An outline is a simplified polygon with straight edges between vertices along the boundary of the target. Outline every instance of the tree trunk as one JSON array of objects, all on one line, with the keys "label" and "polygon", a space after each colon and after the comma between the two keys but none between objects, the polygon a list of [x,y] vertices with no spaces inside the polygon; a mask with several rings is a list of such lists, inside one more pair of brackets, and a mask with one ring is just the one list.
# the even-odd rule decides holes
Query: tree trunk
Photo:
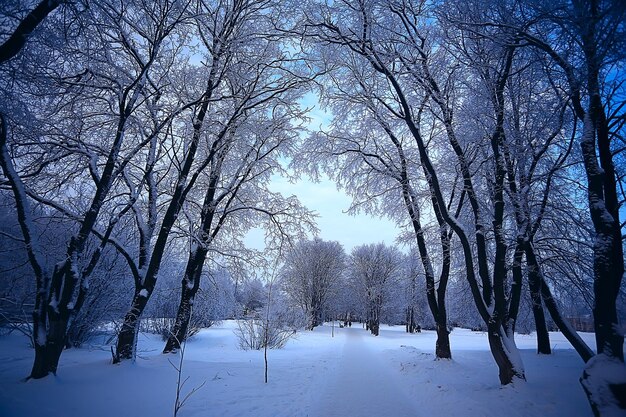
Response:
[{"label": "tree trunk", "polygon": [[181,285],[181,298],[177,312],[174,326],[171,333],[168,338],[164,348],[163,353],[175,352],[186,337],[191,316],[191,312],[194,300],[200,285],[201,275],[208,251],[205,248],[197,247],[190,252],[184,276]]},{"label": "tree trunk", "polygon": [[572,345],[581,358],[586,362],[593,357],[594,353],[579,336],[576,331],[562,316],[547,284],[542,278],[541,281],[541,293],[547,309],[555,323],[561,332]]},{"label": "tree trunk", "polygon": [[540,290],[542,297],[547,309],[556,325],[562,333],[571,344],[584,361],[586,362],[595,354],[586,344],[568,322],[562,317],[555,300],[538,266],[532,243],[529,243],[526,250],[527,263],[533,267],[539,279],[540,285]]},{"label": "tree trunk", "polygon": [[312,330],[316,327],[322,324],[322,312],[320,306],[316,304],[313,304],[311,308],[309,320],[309,325],[306,330]]},{"label": "tree trunk", "polygon": [[595,299],[593,311],[597,350],[598,354],[587,363],[580,381],[586,393],[595,416],[623,414],[626,410],[626,369],[623,349],[624,337],[617,315],[616,301],[624,274],[624,260],[619,213],[620,204],[617,193],[617,179],[611,146],[610,129],[605,115],[600,78],[601,70],[604,63],[601,40],[606,34],[602,32],[611,17],[601,10],[599,1],[574,2],[577,12],[585,21],[580,27],[582,44],[585,60],[589,106],[587,113],[583,115],[583,133],[580,143],[588,185],[587,192],[590,213],[594,228],[594,293]]},{"label": "tree trunk", "polygon": [[371,332],[374,336],[378,336],[379,334],[379,323],[377,320],[373,319],[370,322],[369,327]]},{"label": "tree trunk", "polygon": [[57,371],[59,360],[64,348],[65,349],[67,329],[69,321],[69,314],[65,312],[56,313],[48,312],[48,334],[45,352],[45,360],[48,371],[55,375]]},{"label": "tree trunk", "polygon": [[441,323],[437,323],[437,330],[436,351],[435,351],[437,359],[451,359],[451,352],[449,338],[449,332],[446,324],[444,321],[443,326]]},{"label": "tree trunk", "polygon": [[452,359],[449,337],[447,318],[447,311],[445,301],[445,296],[450,270],[450,247],[451,235],[449,235],[447,229],[443,229],[443,224],[440,224],[441,232],[441,241],[443,257],[442,265],[442,269],[437,290],[437,306],[438,304],[437,314],[435,318],[437,325],[436,356],[437,359]]},{"label": "tree trunk", "polygon": [[35,357],[32,369],[30,374],[30,378],[39,379],[48,375],[48,367],[46,364],[46,338],[47,340],[46,329],[47,325],[46,310],[42,304],[38,293],[35,309],[33,312],[33,342],[35,353]]},{"label": "tree trunk", "polygon": [[166,342],[163,353],[174,353],[181,347],[181,343],[185,340],[188,330],[191,317],[191,311],[196,292],[192,289],[187,288],[185,281],[183,282],[181,293],[181,300],[178,308],[174,326]]},{"label": "tree trunk", "polygon": [[375,336],[379,336],[379,324],[380,326],[379,317],[380,317],[378,312],[379,308],[377,304],[379,301],[377,300],[373,300],[374,305],[371,307],[369,317],[367,321],[367,329]]},{"label": "tree trunk", "polygon": [[71,312],[66,308],[59,308],[60,311],[56,311],[49,305],[44,315],[39,309],[33,313],[33,334],[35,350],[35,357],[29,378],[37,379],[45,377],[50,373],[56,375],[60,358],[66,344],[66,337],[69,320]]},{"label": "tree trunk", "polygon": [[116,348],[116,352],[113,358],[113,363],[118,363],[123,360],[132,359],[136,339],[136,335],[138,332],[139,320],[147,304],[148,296],[145,289],[138,289],[135,292],[131,305],[131,309],[126,315],[118,335],[118,339]]},{"label": "tree trunk", "polygon": [[[535,323],[537,338],[537,348],[538,354],[551,354],[550,340],[541,298],[541,282],[537,269],[540,266],[536,264],[536,259],[533,253],[532,257],[527,256],[528,275],[529,287],[532,303],[532,307]],[[529,258],[532,259],[533,264],[528,262]]]},{"label": "tree trunk", "polygon": [[517,353],[513,340],[509,340],[502,327],[497,320],[491,320],[488,325],[488,339],[491,352],[495,360],[499,370],[499,377],[501,385],[506,385],[512,383],[516,377],[525,381],[524,369],[520,369],[521,363],[521,358],[515,356]]},{"label": "tree trunk", "polygon": [[414,306],[410,305],[412,306],[407,307],[406,330],[407,333],[414,333],[416,329],[416,325],[414,316],[415,316],[414,310]]}]

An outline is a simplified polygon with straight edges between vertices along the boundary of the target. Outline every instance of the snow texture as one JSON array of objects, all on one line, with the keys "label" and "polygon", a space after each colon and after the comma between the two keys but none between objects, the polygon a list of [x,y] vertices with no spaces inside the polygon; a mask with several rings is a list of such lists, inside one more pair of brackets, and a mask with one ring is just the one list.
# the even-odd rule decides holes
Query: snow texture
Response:
[{"label": "snow texture", "polygon": [[[268,351],[269,383],[263,384],[263,351],[239,351],[234,333],[235,322],[226,321],[221,326],[203,330],[187,344],[183,378],[190,377],[183,389],[183,394],[207,381],[179,412],[179,416],[321,417],[430,416],[505,416],[509,417],[592,416],[591,410],[579,381],[584,364],[562,335],[551,333],[554,355],[536,355],[536,338],[532,335],[517,335],[517,344],[526,367],[527,382],[519,381],[503,388],[498,382],[497,369],[489,352],[486,333],[455,328],[450,337],[454,360],[436,360],[433,353],[436,337],[435,332],[427,331],[417,334],[406,334],[402,326],[381,326],[380,337],[373,337],[356,322],[351,328],[335,328],[332,338],[330,324],[300,333],[282,349]],[[67,350],[62,356],[58,376],[23,382],[30,369],[33,353],[23,335],[11,334],[0,339],[0,416],[11,417],[42,415],[49,417],[172,416],[177,374],[168,360],[177,363],[175,356],[161,354],[162,342],[159,336],[139,334],[137,362],[111,366],[109,349],[102,340],[93,340],[91,347]],[[581,334],[592,347],[594,334]]]},{"label": "snow texture", "polygon": [[615,401],[615,396],[611,391],[611,386],[626,386],[626,365],[615,358],[610,357],[605,354],[598,354],[591,358],[587,363],[584,370],[584,376],[581,382],[590,393],[591,399],[596,405],[601,415],[608,417],[616,417],[625,415],[625,410],[619,408],[619,406]]}]

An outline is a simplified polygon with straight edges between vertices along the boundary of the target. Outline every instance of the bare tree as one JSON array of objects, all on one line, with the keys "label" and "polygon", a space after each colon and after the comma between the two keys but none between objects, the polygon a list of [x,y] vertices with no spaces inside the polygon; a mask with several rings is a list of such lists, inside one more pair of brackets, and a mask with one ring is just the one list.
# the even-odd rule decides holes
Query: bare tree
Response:
[{"label": "bare tree", "polygon": [[[231,97],[235,98],[231,116],[213,140],[203,173],[207,182],[199,186],[204,192],[203,203],[197,216],[200,227],[193,232],[190,252],[182,283],[181,300],[173,332],[164,349],[164,353],[176,350],[188,324],[188,315],[201,279],[204,263],[211,252],[224,254],[228,252],[224,246],[225,234],[236,240],[241,238],[245,231],[264,222],[267,226],[266,232],[286,241],[312,227],[309,212],[298,204],[297,200],[272,193],[268,188],[270,176],[284,171],[278,158],[289,156],[298,139],[298,127],[294,121],[303,120],[304,114],[296,102],[303,88],[309,80],[308,72],[295,56],[289,58],[284,50],[287,40],[273,27],[281,22],[281,10],[273,6],[270,1],[251,4],[243,4],[233,11],[237,17],[239,47],[248,52],[246,56],[230,60],[231,69],[225,73],[225,83]],[[233,246],[244,246],[240,241]]]},{"label": "bare tree", "polygon": [[[17,99],[40,117],[36,130],[27,128],[33,121],[10,116],[13,137],[24,135],[29,141],[13,142],[13,155],[8,152],[6,118],[2,116],[2,167],[16,199],[26,241],[32,248],[31,263],[37,275],[37,296],[34,315],[36,342],[36,355],[31,377],[39,378],[56,371],[70,318],[84,302],[88,278],[97,264],[105,244],[121,214],[130,207],[116,211],[100,235],[102,244],[89,254],[86,245],[96,227],[102,208],[106,205],[120,173],[143,143],[132,141],[133,118],[146,97],[154,92],[150,74],[166,40],[179,20],[179,10],[164,2],[149,10],[130,3],[125,10],[118,10],[115,5],[102,2],[89,10],[89,17],[84,19],[82,31],[73,32],[67,45],[63,45],[61,55],[67,64],[40,75],[42,87],[54,85],[56,90],[43,92],[52,101],[50,106],[40,107],[26,101],[33,96],[32,89],[19,90],[25,95]],[[68,242],[65,256],[50,272],[46,272],[37,252],[42,251],[29,230],[29,197],[49,206],[78,223],[77,230]],[[68,195],[78,192],[89,197],[72,207]],[[95,61],[90,54],[93,48],[100,48],[99,60]],[[57,189],[49,189],[50,179],[57,181]],[[31,82],[33,74],[23,74]],[[30,150],[22,154],[17,150],[21,148]]]},{"label": "bare tree", "polygon": [[[201,39],[204,49],[200,68],[192,70],[189,76],[200,89],[188,85],[180,89],[189,96],[183,96],[192,113],[190,125],[178,120],[172,132],[179,141],[173,143],[171,158],[176,169],[173,177],[172,192],[160,223],[156,224],[155,204],[148,205],[148,229],[141,216],[136,216],[137,224],[142,236],[140,256],[137,262],[129,255],[129,264],[134,265],[135,295],[119,332],[114,362],[131,358],[140,318],[156,285],[165,249],[188,196],[205,170],[225,145],[225,140],[253,95],[247,94],[231,97],[225,84],[225,79],[235,71],[237,61],[232,62],[237,50],[236,45],[246,33],[242,28],[249,23],[248,18],[262,8],[245,2],[213,5],[207,2],[199,2],[192,16],[196,29],[195,35]],[[211,140],[204,147],[207,136]],[[156,197],[149,187],[149,195]],[[154,244],[151,235],[155,234]],[[185,82],[188,77],[181,77]]]},{"label": "bare tree", "polygon": [[[523,13],[510,15],[515,19],[488,18],[475,23],[474,27],[506,29],[515,31],[524,44],[536,52],[548,57],[560,72],[559,76],[566,86],[566,91],[578,123],[582,123],[582,132],[576,135],[579,140],[585,174],[587,178],[587,199],[594,232],[594,319],[598,352],[592,359],[592,350],[576,339],[576,333],[557,317],[553,316],[566,336],[571,340],[587,364],[581,380],[595,415],[607,413],[625,406],[618,400],[626,385],[626,369],[623,363],[623,336],[619,331],[616,300],[623,277],[624,261],[622,238],[622,225],[619,218],[618,171],[614,162],[614,139],[623,125],[622,104],[616,106],[611,103],[618,89],[610,72],[624,59],[624,21],[626,10],[622,2],[584,1],[541,2],[521,5]],[[614,369],[623,376],[621,382],[605,380],[605,367]],[[546,280],[541,280],[541,290],[548,307],[553,301]]]},{"label": "bare tree", "polygon": [[[480,202],[470,164],[471,150],[465,150],[458,138],[452,89],[455,84],[453,77],[444,82],[445,88],[441,87],[437,76],[442,73],[439,63],[445,63],[445,56],[439,56],[443,49],[434,49],[438,41],[429,39],[425,34],[432,31],[425,16],[424,3],[384,2],[369,5],[361,1],[321,7],[316,18],[310,18],[310,36],[341,54],[349,62],[360,62],[361,67],[381,79],[378,84],[387,90],[384,101],[378,100],[387,113],[387,118],[399,123],[413,141],[426,178],[435,212],[460,239],[466,264],[466,276],[470,284],[476,305],[485,323],[490,329],[488,333],[491,350],[500,370],[500,379],[503,384],[511,383],[514,377],[524,378],[523,368],[505,319],[509,313],[506,297],[506,248],[500,230],[503,220],[503,186],[504,174],[500,148],[503,135],[501,103],[502,87],[508,77],[515,47],[509,46],[500,50],[500,63],[497,81],[490,85],[497,106],[493,111],[498,115],[491,134],[491,149],[497,171],[492,195],[494,232],[499,236],[491,279],[486,241],[485,210]],[[471,220],[474,227],[474,251],[469,232],[449,204],[442,191],[441,172],[435,166],[429,152],[436,152],[432,144],[422,133],[422,107],[418,103],[428,100],[433,119],[445,135],[456,159],[463,185],[463,193],[469,201]],[[332,18],[337,13],[348,13],[351,19],[343,19],[340,24]],[[478,276],[475,270],[475,258],[477,262]],[[392,21],[398,22],[395,26],[388,23]]]},{"label": "bare tree", "polygon": [[322,324],[325,310],[329,307],[328,302],[337,290],[338,282],[342,277],[345,266],[345,254],[343,248],[338,242],[324,241],[318,237],[311,240],[305,240],[298,243],[287,253],[284,265],[280,273],[280,287],[288,296],[294,305],[302,309],[307,318],[307,328],[310,330]]},{"label": "bare tree", "polygon": [[354,286],[361,295],[366,311],[366,327],[375,336],[379,336],[380,321],[385,304],[390,303],[390,293],[395,283],[400,279],[401,261],[401,253],[395,248],[380,243],[356,247],[351,253],[348,273],[351,277]]}]

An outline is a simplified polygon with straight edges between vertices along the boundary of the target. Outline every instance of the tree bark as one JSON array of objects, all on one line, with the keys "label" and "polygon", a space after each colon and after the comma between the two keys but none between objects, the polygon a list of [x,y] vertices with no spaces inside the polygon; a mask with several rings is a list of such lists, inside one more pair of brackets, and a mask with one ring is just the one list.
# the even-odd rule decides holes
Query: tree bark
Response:
[{"label": "tree bark", "polygon": [[416,329],[415,316],[414,306],[410,305],[412,306],[407,307],[406,325],[405,329],[407,333],[414,333]]},{"label": "tree bark", "polygon": [[186,338],[191,317],[191,311],[196,292],[192,289],[187,288],[187,284],[183,281],[181,295],[181,301],[178,308],[174,326],[166,342],[163,353],[174,353],[179,349]]},{"label": "tree bark", "polygon": [[[537,339],[537,350],[538,354],[551,354],[550,340],[543,307],[541,295],[541,280],[538,270],[539,266],[533,253],[530,257],[526,256],[532,260],[532,264],[527,261],[527,268],[529,287],[532,303],[532,308],[535,324]],[[528,251],[533,249],[526,249]]]},{"label": "tree bark", "polygon": [[181,285],[181,300],[178,308],[174,326],[171,333],[168,338],[164,348],[163,353],[169,353],[174,352],[179,349],[181,344],[185,339],[187,335],[191,314],[192,306],[199,288],[202,271],[204,263],[207,253],[206,249],[198,247],[191,252],[183,279]]},{"label": "tree bark", "polygon": [[451,359],[451,351],[449,339],[449,331],[445,320],[443,323],[439,322],[436,325],[437,336],[435,353],[436,355],[436,359]]},{"label": "tree bark", "polygon": [[514,362],[511,346],[506,345],[513,342],[509,340],[498,320],[491,320],[488,324],[488,339],[491,352],[499,369],[499,377],[501,385],[506,385],[511,383],[517,378],[524,380],[525,376],[523,370],[520,370],[518,364]]},{"label": "tree bark", "polygon": [[532,244],[529,244],[526,249],[527,261],[531,267],[534,267],[540,282],[540,290],[542,297],[547,309],[558,328],[575,349],[582,359],[586,362],[595,354],[586,344],[568,322],[562,317],[555,300],[539,268]]},{"label": "tree bark", "polygon": [[136,340],[136,336],[138,329],[140,317],[144,310],[148,300],[148,295],[144,292],[148,290],[144,288],[135,292],[131,305],[131,308],[126,315],[121,328],[118,334],[118,339],[116,347],[116,352],[113,358],[113,363],[118,363],[123,360],[132,359]]},{"label": "tree bark", "polygon": [[47,312],[44,304],[43,306],[40,299],[42,298],[38,293],[37,297],[35,309],[33,312],[33,337],[35,356],[32,369],[31,368],[30,378],[37,379],[47,376],[49,372],[46,359],[46,344]]}]

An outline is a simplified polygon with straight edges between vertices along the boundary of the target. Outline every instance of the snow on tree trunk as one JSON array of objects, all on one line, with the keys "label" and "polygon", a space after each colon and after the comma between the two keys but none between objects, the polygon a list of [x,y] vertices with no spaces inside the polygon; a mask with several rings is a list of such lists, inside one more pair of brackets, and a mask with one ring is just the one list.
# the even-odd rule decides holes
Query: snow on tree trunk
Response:
[{"label": "snow on tree trunk", "polygon": [[164,348],[163,353],[167,353],[174,352],[179,349],[181,344],[186,336],[191,316],[191,312],[194,300],[200,285],[200,281],[203,267],[207,253],[206,249],[196,246],[190,254],[181,286],[181,298],[177,312],[174,326],[171,333],[168,338]]},{"label": "snow on tree trunk", "polygon": [[140,322],[140,318],[146,306],[149,296],[147,289],[142,289],[138,291],[136,290],[131,304],[131,308],[124,317],[124,321],[118,334],[118,338],[116,346],[116,350],[113,359],[113,363],[118,363],[124,360],[132,359],[136,343],[136,336],[138,332]]},{"label": "snow on tree trunk", "polygon": [[624,415],[626,408],[626,368],[623,362],[611,355],[607,355],[603,353],[599,353],[589,360],[586,365],[580,381],[586,393],[595,416],[615,417]]},{"label": "snow on tree trunk", "polygon": [[489,321],[488,330],[488,339],[491,352],[495,360],[499,370],[499,377],[501,385],[506,385],[512,383],[516,379],[525,380],[524,368],[518,352],[513,340],[509,339],[502,327],[496,320]]}]

